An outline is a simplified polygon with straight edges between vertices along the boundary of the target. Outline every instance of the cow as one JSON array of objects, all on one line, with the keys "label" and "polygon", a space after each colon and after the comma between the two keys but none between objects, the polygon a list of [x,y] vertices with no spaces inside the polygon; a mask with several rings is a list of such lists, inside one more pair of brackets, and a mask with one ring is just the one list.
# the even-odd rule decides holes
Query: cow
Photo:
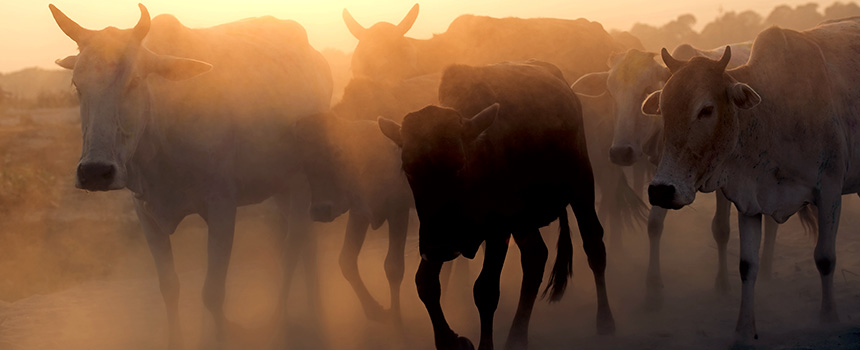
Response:
[{"label": "cow", "polygon": [[434,35],[431,39],[419,40],[404,36],[416,21],[420,7],[416,3],[404,18],[396,25],[386,22],[378,22],[367,29],[357,22],[347,10],[343,10],[343,19],[349,31],[359,42],[354,50],[351,66],[353,77],[395,82],[411,77],[440,72],[447,66],[454,63],[477,65],[491,64],[506,61],[537,59],[555,64],[563,71],[566,79],[573,81],[585,73],[606,70],[606,59],[614,52],[620,52],[627,49],[626,44],[641,48],[641,44],[629,35],[619,37],[621,43],[608,34],[600,24],[583,19],[571,20],[547,18],[524,19],[518,18],[494,18],[482,16],[462,15],[455,19],[444,33]]},{"label": "cow", "polygon": [[383,133],[400,147],[403,168],[413,194],[419,219],[419,249],[421,260],[416,276],[417,291],[432,320],[436,349],[472,349],[473,345],[467,338],[458,336],[447,324],[440,303],[439,274],[443,263],[461,255],[472,259],[482,242],[486,242],[483,268],[473,288],[481,322],[480,349],[493,349],[493,316],[499,300],[499,279],[511,234],[522,253],[523,280],[519,304],[508,338],[508,348],[526,347],[529,319],[541,282],[547,257],[547,249],[538,229],[558,219],[560,225],[557,257],[546,292],[552,301],[562,297],[572,266],[572,246],[566,206],[573,207],[597,288],[598,310],[597,317],[598,333],[605,334],[614,332],[614,323],[607,298],[604,274],[606,260],[602,229],[594,208],[594,182],[588,158],[579,102],[566,83],[559,69],[547,63],[532,61],[525,63],[505,63],[480,67],[454,65],[444,70],[439,90],[440,106],[432,105],[406,115],[401,124],[380,117],[379,126]]},{"label": "cow", "polygon": [[[307,213],[309,191],[286,141],[291,125],[297,118],[328,110],[333,84],[328,66],[322,56],[308,44],[306,32],[298,23],[268,17],[254,18],[203,29],[188,29],[171,15],[160,15],[151,20],[147,9],[140,4],[141,18],[133,29],[106,28],[98,31],[82,28],[54,6],[48,6],[61,30],[79,45],[79,54],[56,61],[61,67],[73,70],[73,81],[80,99],[83,145],[76,173],[76,187],[90,191],[129,190],[156,265],[162,295],[166,306],[171,350],[182,346],[178,312],[179,282],[174,266],[170,237],[182,219],[191,214],[199,214],[208,224],[208,265],[203,290],[203,302],[215,319],[217,342],[224,342],[228,322],[224,314],[225,283],[234,234],[237,206],[257,203],[274,196],[289,220],[289,245],[298,250],[310,223]],[[284,287],[288,287],[298,254],[284,254]]]},{"label": "cow", "polygon": [[855,84],[860,78],[860,17],[826,22],[803,32],[773,27],[762,31],[755,39],[749,63],[731,70],[726,69],[733,52],[728,47],[719,61],[696,57],[687,62],[675,59],[664,49],[661,56],[672,75],[661,90],[650,94],[641,106],[645,114],[661,114],[665,123],[665,148],[655,176],[648,189],[651,204],[670,209],[679,209],[693,201],[697,192],[721,191],[737,208],[741,243],[739,271],[742,283],[742,299],[734,338],[741,344],[748,343],[757,337],[754,314],[754,288],[759,268],[758,254],[761,236],[761,215],[769,215],[780,224],[809,203],[817,206],[818,234],[814,258],[822,283],[821,321],[827,323],[839,320],[832,289],[835,261],[835,241],[841,208],[841,195],[860,192],[860,170],[850,165],[860,161],[860,130],[856,127],[860,121],[860,91]]},{"label": "cow", "polygon": [[409,78],[401,81],[393,82],[379,81],[367,78],[353,78],[346,86],[341,100],[332,107],[332,112],[341,118],[349,120],[369,120],[374,121],[380,116],[399,121],[408,113],[430,104],[436,103],[437,99],[439,82],[441,78],[441,72]]},{"label": "cow", "polygon": [[[623,54],[614,55],[609,60],[610,71],[590,73],[577,80],[571,87],[578,95],[585,105],[592,100],[604,100],[604,107],[595,112],[614,115],[615,127],[608,153],[608,159],[618,166],[644,166],[648,168],[647,172],[653,174],[663,152],[663,123],[661,118],[643,115],[640,107],[647,94],[660,89],[671,74],[667,68],[655,60],[656,53],[632,49]],[[653,205],[648,215],[649,255],[646,283],[646,307],[654,309],[661,307],[663,285],[660,264],[660,241],[667,210]],[[714,288],[721,293],[727,293],[729,288],[726,249],[730,233],[729,222],[731,203],[718,191],[716,209],[711,226],[713,235],[718,247],[718,270]],[[777,226],[776,222],[769,218],[765,222],[765,247],[762,259],[762,275],[770,278]],[[723,54],[724,48],[701,50],[683,43],[673,51],[673,57],[684,60],[694,57],[706,57],[717,59]],[[734,53],[728,67],[736,67],[748,62],[751,43],[730,44]],[[585,114],[585,120],[598,118]],[[599,160],[607,157],[607,153],[598,156]],[[640,162],[644,155],[648,162]]]}]

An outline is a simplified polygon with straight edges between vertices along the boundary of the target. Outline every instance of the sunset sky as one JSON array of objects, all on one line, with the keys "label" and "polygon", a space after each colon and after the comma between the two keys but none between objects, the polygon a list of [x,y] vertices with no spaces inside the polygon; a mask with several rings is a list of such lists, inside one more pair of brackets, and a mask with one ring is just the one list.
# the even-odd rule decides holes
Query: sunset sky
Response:
[{"label": "sunset sky", "polygon": [[[725,11],[755,10],[765,16],[774,6],[781,4],[795,5],[812,2],[807,0],[771,0],[757,1],[735,0],[712,0],[696,1],[693,6],[689,0],[613,0],[589,1],[557,0],[435,0],[422,3],[419,16],[408,36],[423,38],[444,31],[452,20],[461,14],[467,13],[500,17],[530,17],[587,18],[601,23],[608,29],[628,29],[636,22],[660,25],[685,13],[695,14],[699,27],[715,18],[721,9]],[[341,10],[346,7],[361,24],[368,26],[379,21],[399,22],[416,0],[389,0],[369,1],[347,0],[254,0],[231,1],[205,0],[150,0],[143,3],[153,15],[171,12],[188,27],[205,27],[253,16],[270,15],[280,18],[296,20],[307,29],[311,42],[317,49],[334,48],[350,52],[357,42],[348,32],[341,19]],[[53,68],[54,59],[75,53],[75,44],[62,33],[53,21],[46,2],[26,0],[10,1],[0,4],[0,72],[8,72],[31,66]],[[133,26],[139,17],[137,1],[115,0],[66,1],[58,0],[53,3],[84,27],[95,29],[111,26],[125,28]],[[823,1],[821,7],[829,6],[834,1]]]}]

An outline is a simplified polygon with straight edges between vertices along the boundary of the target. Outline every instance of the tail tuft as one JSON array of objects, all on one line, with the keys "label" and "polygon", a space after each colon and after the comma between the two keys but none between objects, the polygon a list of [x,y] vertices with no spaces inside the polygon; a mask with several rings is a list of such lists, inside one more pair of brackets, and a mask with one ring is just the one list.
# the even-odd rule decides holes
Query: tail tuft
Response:
[{"label": "tail tuft", "polygon": [[559,218],[559,234],[556,260],[553,267],[548,284],[543,293],[543,298],[548,298],[550,302],[556,302],[561,300],[567,285],[569,279],[572,275],[573,253],[573,247],[571,239],[567,210],[565,208]]},{"label": "tail tuft", "polygon": [[812,204],[808,204],[801,208],[798,212],[799,218],[804,228],[805,233],[810,236],[814,239],[817,239],[818,235],[818,221],[817,208]]}]

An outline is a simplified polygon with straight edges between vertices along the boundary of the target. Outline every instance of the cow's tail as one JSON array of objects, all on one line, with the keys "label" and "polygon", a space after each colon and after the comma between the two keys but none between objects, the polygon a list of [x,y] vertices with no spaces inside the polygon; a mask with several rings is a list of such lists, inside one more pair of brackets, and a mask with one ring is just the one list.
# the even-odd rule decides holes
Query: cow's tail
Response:
[{"label": "cow's tail", "polygon": [[548,298],[550,302],[554,302],[559,301],[562,297],[566,288],[568,281],[572,274],[573,254],[573,248],[568,217],[567,209],[565,208],[559,218],[559,234],[556,259],[546,288],[543,293],[543,298]]},{"label": "cow's tail", "polygon": [[802,208],[798,211],[798,215],[803,227],[806,234],[815,239],[817,239],[818,233],[818,221],[817,208],[812,204],[807,204]]},{"label": "cow's tail", "polygon": [[616,209],[618,211],[622,227],[626,228],[632,231],[642,228],[647,223],[649,212],[649,208],[641,198],[639,194],[633,189],[629,185],[625,175],[622,172],[617,185],[615,199]]}]

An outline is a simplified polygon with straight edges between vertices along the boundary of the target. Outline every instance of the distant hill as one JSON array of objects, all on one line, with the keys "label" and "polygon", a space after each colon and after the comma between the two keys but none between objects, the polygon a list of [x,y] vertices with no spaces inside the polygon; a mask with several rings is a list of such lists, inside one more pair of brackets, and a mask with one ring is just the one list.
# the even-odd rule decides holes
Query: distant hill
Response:
[{"label": "distant hill", "polygon": [[28,68],[19,71],[8,73],[0,74],[0,89],[7,92],[12,98],[30,100],[35,99],[41,94],[55,94],[68,92],[72,90],[71,79],[71,71],[67,70],[50,70],[39,68]]}]

